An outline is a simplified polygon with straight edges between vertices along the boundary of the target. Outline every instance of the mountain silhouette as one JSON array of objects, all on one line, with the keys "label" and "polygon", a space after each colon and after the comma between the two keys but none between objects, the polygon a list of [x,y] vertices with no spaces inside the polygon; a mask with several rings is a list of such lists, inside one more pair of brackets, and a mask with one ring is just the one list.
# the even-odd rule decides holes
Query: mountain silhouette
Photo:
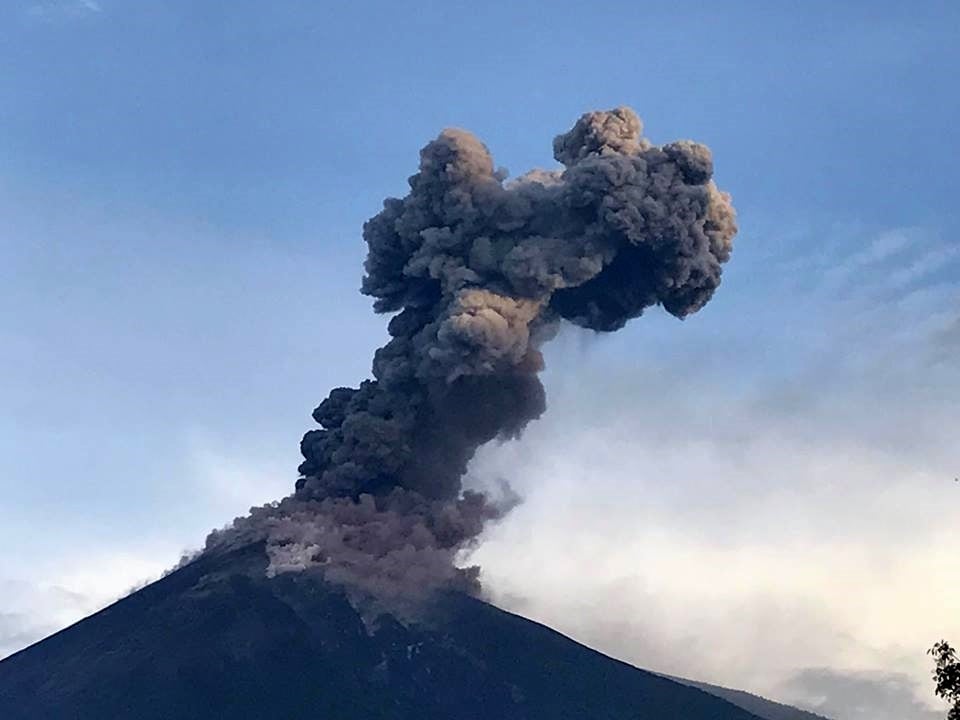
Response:
[{"label": "mountain silhouette", "polygon": [[752,720],[764,717],[704,691],[609,658],[546,627],[462,594],[447,594],[435,600],[422,624],[403,624],[388,616],[364,617],[339,590],[310,573],[289,573],[267,578],[263,546],[253,545],[215,555],[206,555],[70,627],[0,662],[0,718],[7,720],[187,720],[197,719],[454,720]]}]

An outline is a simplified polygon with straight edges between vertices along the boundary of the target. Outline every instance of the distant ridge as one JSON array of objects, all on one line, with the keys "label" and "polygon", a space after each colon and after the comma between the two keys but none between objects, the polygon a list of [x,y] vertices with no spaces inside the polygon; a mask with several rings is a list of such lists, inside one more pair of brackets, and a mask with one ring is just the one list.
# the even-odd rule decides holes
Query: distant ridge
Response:
[{"label": "distant ridge", "polygon": [[829,718],[773,701],[747,692],[671,676],[664,676],[677,682],[700,689],[730,702],[765,720],[832,720]]}]

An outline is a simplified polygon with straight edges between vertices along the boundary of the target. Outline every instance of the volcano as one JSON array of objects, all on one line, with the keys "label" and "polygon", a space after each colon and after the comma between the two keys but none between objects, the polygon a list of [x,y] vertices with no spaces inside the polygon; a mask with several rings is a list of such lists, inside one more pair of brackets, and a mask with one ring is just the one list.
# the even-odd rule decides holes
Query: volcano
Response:
[{"label": "volcano", "polygon": [[[155,720],[230,719],[429,720],[752,720],[769,717],[803,720],[814,716],[746,696],[752,703],[752,713],[706,691],[615,661],[548,628],[463,594],[443,593],[430,606],[426,621],[414,623],[359,612],[342,592],[313,572],[265,576],[267,561],[262,545],[252,545],[217,555],[208,554],[72,626],[0,662],[0,718],[7,720]],[[779,714],[763,714],[765,707],[776,709]]]},{"label": "volcano", "polygon": [[[331,720],[749,720],[759,713],[705,691],[613,660],[542,626],[479,601],[479,570],[456,565],[460,552],[474,547],[487,524],[503,517],[515,501],[509,492],[502,501],[462,485],[468,464],[478,447],[496,439],[515,438],[546,410],[542,347],[566,323],[602,333],[617,331],[655,305],[681,320],[701,309],[718,289],[737,229],[730,196],[715,186],[710,148],[687,139],[657,146],[642,136],[642,122],[630,108],[588,112],[552,142],[559,169],[530,171],[509,182],[479,137],[450,127],[424,146],[406,197],[388,199],[362,229],[368,251],[361,288],[379,313],[390,313],[389,341],[374,353],[371,376],[356,387],[335,387],[312,413],[318,427],[305,432],[295,495],[258,509],[209,537],[203,554],[177,571],[73,626],[0,663],[0,720],[325,718]],[[370,603],[387,598],[416,602],[415,622],[404,611],[372,612]]]}]

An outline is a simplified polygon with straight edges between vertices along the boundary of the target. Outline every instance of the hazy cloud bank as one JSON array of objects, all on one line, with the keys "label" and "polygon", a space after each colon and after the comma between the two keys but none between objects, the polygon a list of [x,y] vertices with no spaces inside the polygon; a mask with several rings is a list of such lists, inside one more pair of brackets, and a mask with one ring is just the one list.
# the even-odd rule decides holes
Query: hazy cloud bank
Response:
[{"label": "hazy cloud bank", "polygon": [[[655,327],[638,329],[640,350],[628,357],[624,347],[576,333],[559,338],[560,350],[547,356],[551,410],[520,443],[486,448],[472,469],[476,477],[515,477],[525,502],[476,553],[501,603],[641,666],[759,692],[844,719],[865,717],[857,707],[897,707],[901,720],[927,720],[932,694],[926,648],[940,636],[960,636],[958,573],[960,510],[955,439],[960,372],[955,361],[940,354],[943,331],[955,327],[960,295],[955,255],[935,252],[944,241],[931,233],[907,230],[886,233],[874,242],[852,240],[831,254],[784,261],[758,283],[754,295],[766,298],[758,312],[736,316],[742,308],[719,301],[712,312],[727,314],[723,336],[711,332],[716,316],[691,321],[682,339],[673,340]],[[567,372],[567,362],[598,369],[589,380]],[[590,417],[589,429],[573,432],[565,418]],[[916,259],[931,255],[954,259],[924,264]]]}]

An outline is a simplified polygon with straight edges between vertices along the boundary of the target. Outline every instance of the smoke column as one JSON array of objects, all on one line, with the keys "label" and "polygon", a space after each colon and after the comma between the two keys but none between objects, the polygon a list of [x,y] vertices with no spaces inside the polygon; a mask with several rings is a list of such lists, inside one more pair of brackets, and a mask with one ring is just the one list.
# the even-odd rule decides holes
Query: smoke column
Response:
[{"label": "smoke column", "polygon": [[387,326],[392,339],[374,354],[371,378],[356,388],[335,388],[312,414],[320,427],[306,433],[300,446],[304,459],[294,495],[277,504],[256,510],[207,542],[214,547],[233,535],[266,537],[272,573],[319,566],[330,580],[375,596],[403,596],[442,584],[477,590],[477,568],[456,569],[455,556],[510,505],[461,488],[461,479],[476,448],[493,439],[515,437],[546,409],[544,392],[537,373],[544,367],[540,349],[563,320],[597,331],[613,332],[654,304],[681,319],[705,306],[718,286],[737,229],[729,196],[715,188],[710,149],[687,140],[656,147],[641,136],[641,120],[628,108],[584,114],[570,131],[555,138],[552,149],[563,170],[535,170],[507,183],[484,145],[466,130],[447,129],[423,148],[407,197],[386,199],[383,210],[364,225],[363,235],[369,249],[361,292],[373,297],[376,312],[395,313]]}]

